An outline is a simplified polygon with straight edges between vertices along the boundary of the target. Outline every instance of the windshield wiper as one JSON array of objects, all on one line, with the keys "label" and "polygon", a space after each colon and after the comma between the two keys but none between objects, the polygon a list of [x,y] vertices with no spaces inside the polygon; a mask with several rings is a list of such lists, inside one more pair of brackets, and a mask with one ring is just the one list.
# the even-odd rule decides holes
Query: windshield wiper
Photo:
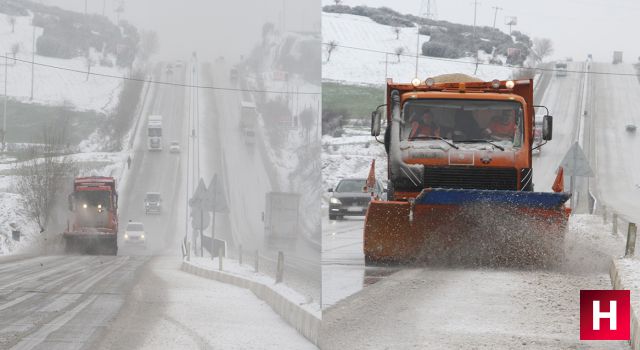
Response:
[{"label": "windshield wiper", "polygon": [[456,149],[458,149],[460,148],[453,143],[441,137],[437,136],[417,136],[409,139],[409,140],[422,139],[435,139],[440,140],[446,143],[450,146]]},{"label": "windshield wiper", "polygon": [[488,143],[501,150],[502,151],[506,150],[501,146],[497,144],[492,141],[483,139],[472,139],[470,140],[456,140],[456,142],[464,143],[468,143],[483,142]]}]

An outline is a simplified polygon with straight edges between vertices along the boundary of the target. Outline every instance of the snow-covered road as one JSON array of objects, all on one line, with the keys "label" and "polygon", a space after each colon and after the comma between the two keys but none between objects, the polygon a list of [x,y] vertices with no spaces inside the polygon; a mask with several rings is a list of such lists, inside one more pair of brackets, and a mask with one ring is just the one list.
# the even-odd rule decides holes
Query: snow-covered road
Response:
[{"label": "snow-covered road", "polygon": [[[601,349],[629,349],[627,342],[579,342],[579,289],[611,289],[611,283],[607,272],[612,255],[619,255],[623,250],[623,239],[608,234],[610,226],[603,226],[600,218],[587,215],[573,216],[565,247],[567,254],[566,261],[558,270],[550,271],[472,268],[460,269],[408,268],[397,272],[365,268],[361,265],[362,255],[356,235],[360,221],[351,220],[335,223],[323,237],[328,243],[325,250],[332,259],[324,260],[325,273],[325,306],[333,304],[322,313],[324,327],[321,348],[326,349],[340,349],[356,347],[360,349],[407,348],[449,349],[454,348],[503,349],[521,348],[546,349],[586,348]],[[327,279],[328,273],[339,273]],[[359,290],[357,294],[347,295]]]},{"label": "snow-covered road", "polygon": [[[591,78],[592,98],[589,106],[594,125],[592,137],[595,143],[594,156],[597,185],[596,192],[601,200],[619,214],[634,222],[640,222],[640,136],[633,132],[626,131],[625,126],[631,122],[640,127],[640,84],[636,76],[604,75],[596,75]],[[593,71],[613,73],[636,74],[635,70],[631,64],[624,64],[616,65],[595,63],[592,68]]]},{"label": "snow-covered road", "polygon": [[[241,244],[246,255],[253,256],[256,249],[259,250],[263,266],[269,274],[275,275],[275,264],[279,251],[283,251],[285,259],[285,283],[312,300],[319,303],[320,297],[320,258],[317,246],[301,236],[292,244],[275,245],[265,240],[263,216],[265,209],[265,194],[273,189],[269,178],[275,174],[269,174],[271,168],[264,163],[269,161],[258,148],[265,145],[262,139],[265,135],[264,131],[256,130],[256,145],[247,145],[240,128],[240,109],[241,93],[236,91],[227,91],[221,90],[204,94],[206,110],[218,118],[216,136],[207,140],[209,147],[220,149],[221,174],[224,179],[225,191],[228,195],[230,209],[225,230],[233,235],[234,246],[228,248],[237,255],[237,247]],[[213,65],[210,78],[217,86],[235,87],[229,80],[230,66],[224,62]]]}]

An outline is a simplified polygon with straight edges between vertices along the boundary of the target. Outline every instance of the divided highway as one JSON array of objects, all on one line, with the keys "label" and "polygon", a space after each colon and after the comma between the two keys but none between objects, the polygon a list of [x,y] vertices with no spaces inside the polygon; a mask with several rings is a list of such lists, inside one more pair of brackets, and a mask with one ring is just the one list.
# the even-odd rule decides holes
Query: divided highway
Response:
[{"label": "divided highway", "polygon": [[[247,290],[208,280],[180,271],[181,258],[179,245],[184,235],[185,191],[189,116],[193,101],[191,91],[179,86],[157,85],[151,91],[138,133],[127,183],[120,191],[120,231],[118,256],[43,256],[0,262],[0,349],[95,349],[224,348],[311,349],[315,347],[288,325],[267,305]],[[162,152],[148,152],[146,142],[146,118],[150,113],[163,115],[164,142],[165,148]],[[129,220],[144,222],[147,235],[147,246],[130,246],[123,243],[124,228]],[[160,215],[145,215],[143,201],[146,192],[162,192],[164,212]],[[190,79],[186,68],[174,68],[172,76],[167,77],[164,68],[156,79],[182,83]],[[167,149],[168,141],[181,141],[182,153],[170,154]]]}]

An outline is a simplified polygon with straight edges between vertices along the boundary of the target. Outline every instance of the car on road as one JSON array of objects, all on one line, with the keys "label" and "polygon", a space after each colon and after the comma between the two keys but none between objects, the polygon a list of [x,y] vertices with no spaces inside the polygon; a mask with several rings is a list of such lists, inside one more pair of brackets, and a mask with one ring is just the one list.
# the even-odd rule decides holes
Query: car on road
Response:
[{"label": "car on road", "polygon": [[145,196],[144,202],[145,210],[145,214],[153,213],[160,214],[161,212],[161,205],[162,201],[160,193],[156,192],[147,192]]},{"label": "car on road", "polygon": [[636,125],[631,123],[626,125],[626,130],[629,132],[635,132],[636,130]]},{"label": "car on road", "polygon": [[180,153],[180,146],[178,141],[171,141],[169,147],[170,154],[171,153]]},{"label": "car on road", "polygon": [[[367,178],[346,178],[339,181],[335,189],[329,189],[331,196],[329,202],[329,219],[334,220],[343,218],[345,216],[361,216],[365,215],[372,196],[371,192],[368,192],[366,186]],[[376,184],[373,190],[373,195],[378,198],[385,199],[386,195],[384,187],[380,181],[376,181]]]},{"label": "car on road", "polygon": [[137,222],[129,221],[126,227],[124,235],[124,242],[127,244],[141,244],[146,245],[146,236],[143,223]]}]

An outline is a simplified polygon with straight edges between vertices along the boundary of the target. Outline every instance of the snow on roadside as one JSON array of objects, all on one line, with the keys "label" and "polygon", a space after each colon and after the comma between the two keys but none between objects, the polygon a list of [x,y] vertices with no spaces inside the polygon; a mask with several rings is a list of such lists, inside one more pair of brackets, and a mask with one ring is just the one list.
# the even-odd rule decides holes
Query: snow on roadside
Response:
[{"label": "snow on roadside", "polygon": [[[415,77],[416,27],[408,28],[401,28],[398,40],[391,26],[379,24],[367,17],[347,14],[330,13],[322,12],[322,27],[323,43],[334,41],[339,45],[332,53],[328,63],[326,46],[323,45],[323,81],[331,81],[350,84],[384,85],[385,81],[385,70],[388,71],[387,76],[397,81],[408,82]],[[448,73],[463,73],[477,76],[482,79],[489,81],[495,79],[506,79],[511,77],[512,69],[507,67],[497,66],[479,65],[476,73],[475,59],[469,57],[455,60],[445,60],[421,56],[419,62],[418,77],[423,78]],[[396,49],[401,47],[406,55],[413,55],[414,57],[401,56],[399,60],[394,53]],[[420,44],[429,40],[430,36],[420,35]],[[351,48],[361,48],[380,52],[357,50]]]},{"label": "snow on roadside", "polygon": [[[274,278],[260,273],[256,273],[253,268],[247,265],[240,265],[237,260],[227,258],[223,260],[223,268],[222,272],[233,275],[259,283],[269,287],[287,299],[296,304],[315,316],[321,319],[321,314],[320,305],[308,297],[306,297],[282,283],[276,285]],[[218,271],[219,263],[218,258],[213,259],[198,257],[191,257],[190,263],[194,265],[205,269]]]},{"label": "snow on roadside", "polygon": [[[375,166],[376,176],[379,180],[385,181],[387,178],[387,166],[386,153],[383,145],[377,142],[370,134],[369,130],[350,128],[345,128],[343,136],[337,137],[332,137],[325,134],[322,138],[322,186],[323,193],[327,196],[327,189],[334,188],[341,179],[351,177],[367,178],[372,160],[376,160]],[[329,199],[326,197],[323,203]]]},{"label": "snow on roadside", "polygon": [[[93,76],[87,78],[86,73],[73,72],[42,66],[34,66],[34,85],[33,100],[30,99],[31,91],[31,63],[16,61],[9,59],[7,70],[7,92],[9,96],[21,102],[56,106],[71,105],[77,110],[91,110],[106,114],[112,110],[118,103],[122,83],[121,79]],[[11,49],[14,44],[19,44],[20,48],[16,56],[17,59],[31,62],[32,56],[33,35],[32,16],[16,16],[15,32],[13,33],[8,19],[8,15],[0,13],[0,54],[11,53]],[[86,61],[82,56],[71,59],[62,59],[36,55],[35,62],[42,64],[61,67],[86,72]],[[125,70],[118,68],[95,65],[91,68],[91,72],[119,77],[124,75]],[[42,35],[43,29],[36,26],[36,38]],[[94,61],[98,61],[96,52],[92,52]],[[0,72],[4,82],[4,68]]]}]

